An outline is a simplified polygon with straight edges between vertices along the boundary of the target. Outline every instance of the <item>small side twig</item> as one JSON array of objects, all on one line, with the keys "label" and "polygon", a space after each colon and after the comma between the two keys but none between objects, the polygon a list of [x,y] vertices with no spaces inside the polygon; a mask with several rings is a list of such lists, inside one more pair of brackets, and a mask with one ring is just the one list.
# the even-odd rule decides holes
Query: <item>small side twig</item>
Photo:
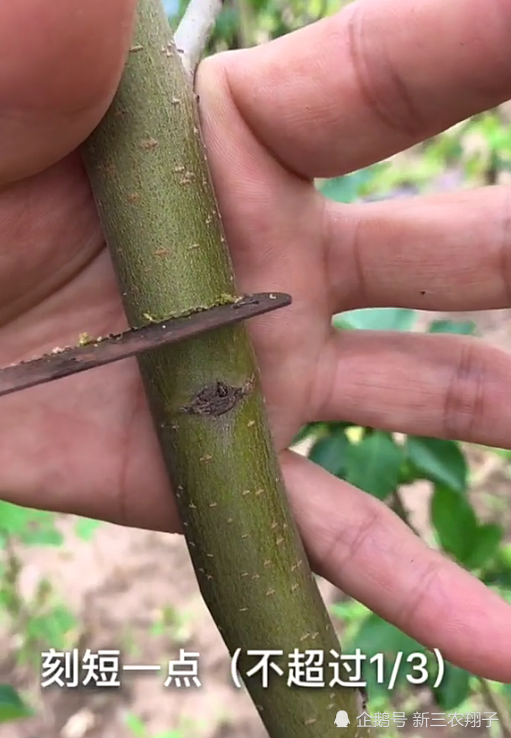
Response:
[{"label": "small side twig", "polygon": [[483,698],[487,706],[491,708],[496,714],[498,718],[503,738],[511,738],[511,718],[506,707],[502,702],[499,694],[494,691],[487,680],[483,678],[479,678]]},{"label": "small side twig", "polygon": [[409,514],[405,507],[400,494],[398,490],[395,490],[392,494],[391,499],[391,503],[390,507],[406,524],[419,538],[420,534],[419,532],[410,521]]},{"label": "small side twig", "polygon": [[497,455],[492,454],[485,459],[478,470],[474,471],[472,479],[472,487],[483,487],[493,475],[503,469],[506,464],[506,460]]},{"label": "small side twig", "polygon": [[184,66],[188,73],[193,74],[208,41],[216,20],[222,8],[222,0],[190,0],[183,17],[174,35],[174,40]]}]

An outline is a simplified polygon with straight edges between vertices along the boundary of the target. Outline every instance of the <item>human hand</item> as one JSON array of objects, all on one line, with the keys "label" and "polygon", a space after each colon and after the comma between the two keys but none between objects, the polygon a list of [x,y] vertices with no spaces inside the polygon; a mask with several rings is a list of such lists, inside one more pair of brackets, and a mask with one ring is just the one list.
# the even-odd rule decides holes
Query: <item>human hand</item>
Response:
[{"label": "human hand", "polygon": [[[272,429],[296,518],[315,570],[425,644],[438,647],[447,659],[480,675],[511,681],[511,609],[471,576],[422,544],[386,506],[286,449],[299,427],[310,420],[346,419],[378,428],[506,446],[511,422],[506,402],[510,357],[477,341],[458,337],[333,332],[331,315],[347,309],[388,305],[440,310],[473,310],[509,307],[509,267],[508,190],[501,188],[407,201],[344,206],[323,201],[311,178],[335,176],[367,165],[511,97],[511,62],[506,61],[511,27],[511,6],[503,0],[491,4],[427,0],[418,6],[403,0],[361,0],[334,17],[257,49],[219,55],[200,65],[197,82],[209,159],[241,292],[280,290],[293,294],[293,306],[249,325],[261,368]],[[77,13],[69,3],[18,2],[0,4],[0,32],[5,63],[0,82],[4,111],[0,122],[0,364],[8,364],[75,341],[83,331],[97,335],[123,329],[126,325],[110,261],[78,155],[74,151],[104,114],[118,83],[129,42],[134,0],[91,0]],[[129,526],[180,529],[135,362],[129,360],[5,398],[0,423],[0,486],[3,498],[21,504],[109,519]]]}]

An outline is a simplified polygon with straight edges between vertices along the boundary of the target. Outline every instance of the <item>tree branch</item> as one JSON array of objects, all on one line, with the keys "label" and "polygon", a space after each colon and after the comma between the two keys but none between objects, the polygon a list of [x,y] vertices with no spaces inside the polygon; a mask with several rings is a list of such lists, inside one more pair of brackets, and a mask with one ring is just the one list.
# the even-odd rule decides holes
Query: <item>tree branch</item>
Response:
[{"label": "tree branch", "polygon": [[421,535],[411,522],[410,519],[409,514],[403,502],[402,498],[398,489],[395,489],[391,496],[391,503],[390,507],[406,524],[419,538]]},{"label": "tree branch", "polygon": [[496,714],[500,724],[502,738],[511,738],[511,719],[507,707],[502,701],[500,697],[492,688],[488,680],[479,677],[479,682],[481,687],[481,691],[486,705],[493,710]]},{"label": "tree branch", "polygon": [[190,0],[183,17],[176,30],[174,38],[177,49],[181,57],[182,64],[189,74],[193,74],[206,46],[217,18],[222,9],[222,0]]},{"label": "tree branch", "polygon": [[[288,502],[266,418],[257,365],[245,326],[226,327],[137,358],[168,474],[171,479],[200,590],[232,655],[242,648],[238,668],[271,738],[337,738],[336,711],[345,710],[351,719],[343,738],[362,738],[367,732],[356,724],[361,702],[358,689],[329,686],[334,673],[326,667],[324,688],[295,688],[287,685],[288,663],[293,652],[313,649],[324,653],[327,667],[331,649],[339,650],[338,640],[315,583]],[[120,286],[128,321],[133,328],[146,323],[148,314],[156,321],[237,298],[233,273],[200,134],[199,116],[190,77],[183,69],[160,0],[139,0],[135,41],[118,92],[105,118],[84,146],[83,155]],[[270,672],[269,688],[264,688],[259,671],[250,677],[246,674],[258,661],[246,653],[253,649],[281,651],[272,661],[283,670],[283,677]],[[234,402],[225,403],[226,390]]]}]

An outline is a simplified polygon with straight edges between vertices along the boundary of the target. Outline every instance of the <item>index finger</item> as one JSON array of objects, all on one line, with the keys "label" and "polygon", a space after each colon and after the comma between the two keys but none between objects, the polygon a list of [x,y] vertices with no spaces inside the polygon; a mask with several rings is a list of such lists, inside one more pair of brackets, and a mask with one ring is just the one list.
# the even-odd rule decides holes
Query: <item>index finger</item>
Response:
[{"label": "index finger", "polygon": [[0,0],[0,47],[2,51],[2,65],[0,69],[0,183],[11,182],[40,171],[62,158],[79,145],[99,122],[111,101],[121,76],[132,33],[135,0],[90,0],[86,2],[63,0],[18,0],[14,3]]},{"label": "index finger", "polygon": [[201,84],[206,84],[217,63],[224,73],[236,106],[253,133],[286,166],[306,178],[337,176],[387,157],[441,131],[459,121],[503,102],[511,95],[511,3],[501,0],[489,3],[484,0],[424,0],[417,4],[405,0],[357,0],[335,15],[263,46],[223,55],[203,67]]}]

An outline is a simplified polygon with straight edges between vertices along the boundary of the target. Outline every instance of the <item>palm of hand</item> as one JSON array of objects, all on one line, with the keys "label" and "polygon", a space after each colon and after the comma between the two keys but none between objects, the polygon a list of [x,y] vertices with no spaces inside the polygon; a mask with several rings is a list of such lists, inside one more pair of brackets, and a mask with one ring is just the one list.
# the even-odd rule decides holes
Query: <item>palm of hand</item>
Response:
[{"label": "palm of hand", "polygon": [[[14,499],[32,504],[37,495],[42,506],[70,510],[135,525],[161,526],[162,509],[167,513],[164,528],[180,527],[173,514],[169,517],[167,483],[157,456],[155,439],[134,360],[129,360],[5,399],[0,429],[2,437],[3,476],[18,480],[7,486]],[[326,302],[324,266],[319,255],[322,207],[313,186],[281,170],[267,154],[242,178],[246,152],[234,146],[240,158],[224,171],[222,156],[211,158],[211,167],[219,182],[218,197],[224,209],[228,241],[237,244],[233,254],[242,292],[285,288],[294,295],[295,304],[288,314],[260,320],[254,333],[275,439],[280,451],[286,447],[302,423],[307,421],[322,344],[329,333],[331,313]],[[1,306],[0,359],[2,365],[30,357],[57,346],[75,343],[81,332],[99,335],[124,329],[125,325],[119,294],[85,175],[77,154],[73,154],[49,170],[18,183],[0,197],[0,210],[5,213],[0,241],[4,244],[3,299]],[[156,490],[148,518],[139,508],[138,491],[143,487]],[[248,195],[231,198],[233,179]],[[273,243],[271,253],[258,248],[262,236],[264,244]],[[37,470],[37,479],[26,478],[30,468]],[[17,228],[14,255],[11,248],[13,231]],[[281,247],[293,243],[294,254]],[[240,129],[239,114],[232,124]]]}]

